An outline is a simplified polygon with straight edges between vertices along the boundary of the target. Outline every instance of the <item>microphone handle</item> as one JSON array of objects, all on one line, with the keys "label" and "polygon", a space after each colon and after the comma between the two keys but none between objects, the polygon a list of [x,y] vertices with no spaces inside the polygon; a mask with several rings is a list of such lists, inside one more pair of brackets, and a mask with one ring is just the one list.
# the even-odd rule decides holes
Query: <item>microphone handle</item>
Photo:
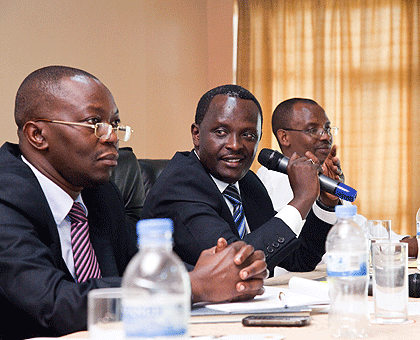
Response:
[{"label": "microphone handle", "polygon": [[[332,194],[338,197],[347,201],[352,202],[356,199],[357,194],[356,190],[348,186],[329,177],[319,173],[319,181],[321,190]],[[279,153],[277,154],[281,157],[277,162],[276,166],[280,172],[287,174],[287,167],[289,160],[289,158]]]}]

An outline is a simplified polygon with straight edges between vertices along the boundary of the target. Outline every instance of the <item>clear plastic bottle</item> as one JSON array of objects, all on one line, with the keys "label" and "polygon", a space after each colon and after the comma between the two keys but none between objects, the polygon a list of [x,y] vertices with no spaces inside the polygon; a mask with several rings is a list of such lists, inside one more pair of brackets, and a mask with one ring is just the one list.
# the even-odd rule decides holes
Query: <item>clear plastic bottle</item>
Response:
[{"label": "clear plastic bottle", "polygon": [[420,241],[419,243],[420,237],[420,208],[419,208],[416,215],[416,234],[417,242],[419,246],[418,247],[417,265],[417,269],[420,270]]},{"label": "clear plastic bottle", "polygon": [[122,283],[123,297],[122,302],[125,339],[188,339],[188,326],[191,304],[191,290],[189,276],[184,265],[177,255],[172,250],[172,232],[173,224],[170,219],[152,219],[139,221],[137,227],[140,249],[130,262],[123,276]]},{"label": "clear plastic bottle", "polygon": [[330,301],[329,318],[328,322],[334,337],[353,338],[360,338],[368,336],[369,323],[368,304],[367,296],[368,292],[368,284],[369,278],[367,270],[368,250],[368,243],[363,230],[354,220],[357,210],[357,206],[336,206],[337,223],[332,227],[327,236],[326,245],[327,258],[326,258]]}]

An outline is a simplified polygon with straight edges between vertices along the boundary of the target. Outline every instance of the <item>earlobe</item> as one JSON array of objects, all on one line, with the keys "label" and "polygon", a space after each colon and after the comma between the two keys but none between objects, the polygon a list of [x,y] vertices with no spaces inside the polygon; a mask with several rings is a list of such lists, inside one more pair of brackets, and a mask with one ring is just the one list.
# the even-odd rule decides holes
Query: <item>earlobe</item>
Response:
[{"label": "earlobe", "polygon": [[23,130],[23,134],[28,142],[35,148],[41,150],[45,150],[48,146],[48,144],[43,134],[43,130],[34,122],[30,121],[24,125]]}]

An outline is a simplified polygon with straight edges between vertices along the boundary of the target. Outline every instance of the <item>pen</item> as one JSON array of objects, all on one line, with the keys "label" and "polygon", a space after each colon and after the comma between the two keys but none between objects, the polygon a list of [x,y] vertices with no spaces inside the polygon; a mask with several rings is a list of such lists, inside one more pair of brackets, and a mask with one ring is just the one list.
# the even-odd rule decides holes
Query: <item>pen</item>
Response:
[{"label": "pen", "polygon": [[284,304],[284,308],[288,308],[287,300],[286,295],[284,292],[280,292],[279,294],[279,298]]}]

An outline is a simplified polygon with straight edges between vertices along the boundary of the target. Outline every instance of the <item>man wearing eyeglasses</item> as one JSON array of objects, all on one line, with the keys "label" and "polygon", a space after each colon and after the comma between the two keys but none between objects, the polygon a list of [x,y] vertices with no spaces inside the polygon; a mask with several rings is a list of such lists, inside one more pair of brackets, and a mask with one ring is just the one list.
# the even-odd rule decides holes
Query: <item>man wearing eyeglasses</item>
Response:
[{"label": "man wearing eyeglasses", "polygon": [[[0,339],[20,339],[38,336],[58,336],[87,329],[87,294],[91,289],[119,286],[126,266],[137,250],[137,239],[134,229],[127,226],[121,194],[114,183],[109,181],[112,171],[117,164],[119,141],[128,141],[132,128],[120,124],[119,111],[109,90],[95,77],[85,71],[63,66],[50,66],[38,70],[27,76],[17,91],[15,106],[15,120],[18,127],[19,144],[5,143],[0,149]],[[197,265],[190,274],[193,300],[220,301],[238,298],[250,298],[262,293],[263,280],[267,275],[264,254],[241,242],[229,246],[221,239],[210,249],[203,251]],[[211,275],[216,267],[219,275]]]},{"label": "man wearing eyeglasses", "polygon": [[[293,98],[284,101],[279,104],[274,111],[272,117],[272,128],[283,154],[290,158],[295,152],[300,155],[304,155],[308,151],[314,154],[318,159],[323,168],[324,174],[334,179],[344,181],[344,176],[340,166],[340,162],[336,154],[336,146],[332,146],[332,136],[337,134],[339,128],[332,126],[323,108],[314,101],[310,99],[300,98]],[[284,174],[262,167],[258,170],[257,174],[263,182],[267,189],[273,202],[274,208],[279,210],[285,206],[293,197],[293,192],[290,186],[288,176]],[[334,212],[335,207],[339,202],[339,198],[323,191],[321,191],[316,203],[327,211]],[[334,224],[335,218],[335,214],[323,214],[331,216],[329,222]]]},{"label": "man wearing eyeglasses", "polygon": [[[318,159],[326,176],[344,182],[344,175],[340,165],[340,161],[336,154],[337,149],[333,142],[333,136],[338,133],[338,128],[332,125],[323,108],[313,100],[305,98],[291,98],[279,103],[272,115],[272,129],[283,154],[290,158],[295,152],[300,155],[304,155],[308,151],[312,152]],[[293,192],[287,175],[262,167],[256,172],[267,189],[275,209],[279,211],[293,198]],[[336,219],[334,211],[337,204],[347,202],[340,202],[339,198],[322,190],[314,206],[315,212],[320,219],[333,224]],[[398,235],[392,231],[391,238],[409,243],[409,250],[410,256],[417,256],[417,239]],[[367,221],[363,216],[357,215],[357,219],[361,225]]]},{"label": "man wearing eyeglasses", "polygon": [[141,213],[142,218],[159,217],[171,217],[174,221],[174,249],[186,263],[195,264],[201,251],[221,237],[232,243],[240,239],[265,252],[267,266],[270,270],[279,265],[291,271],[309,271],[314,269],[325,252],[325,238],[332,225],[322,221],[310,210],[319,193],[319,177],[320,165],[314,154],[308,152],[300,156],[295,155],[290,158],[288,168],[296,194],[292,202],[282,211],[275,210],[264,186],[250,168],[257,151],[262,132],[262,122],[263,118],[261,106],[253,94],[238,85],[228,84],[211,89],[200,98],[196,109],[195,120],[191,127],[191,133],[194,149],[189,152],[177,152],[165,168],[148,194]]}]

